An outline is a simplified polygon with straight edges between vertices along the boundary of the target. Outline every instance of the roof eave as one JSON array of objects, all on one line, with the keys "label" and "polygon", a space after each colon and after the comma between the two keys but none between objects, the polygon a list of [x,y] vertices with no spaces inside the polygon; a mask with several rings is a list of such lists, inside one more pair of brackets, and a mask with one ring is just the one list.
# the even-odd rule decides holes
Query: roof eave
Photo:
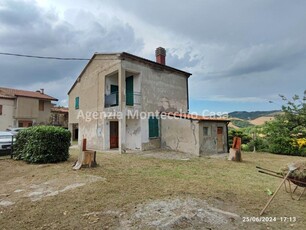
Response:
[{"label": "roof eave", "polygon": [[90,64],[94,59],[97,55],[120,55],[120,53],[96,53],[98,52],[94,53],[90,60],[88,62],[85,66],[84,68],[77,78],[72,86],[68,92],[68,96],[70,94],[72,90],[80,79],[83,74],[86,70]]},{"label": "roof eave", "polygon": [[193,74],[174,68],[170,66],[164,65],[154,61],[137,56],[126,52],[122,52],[120,56],[123,58],[127,57],[132,59],[141,61],[146,62],[164,69],[180,73],[184,75],[188,78]]}]

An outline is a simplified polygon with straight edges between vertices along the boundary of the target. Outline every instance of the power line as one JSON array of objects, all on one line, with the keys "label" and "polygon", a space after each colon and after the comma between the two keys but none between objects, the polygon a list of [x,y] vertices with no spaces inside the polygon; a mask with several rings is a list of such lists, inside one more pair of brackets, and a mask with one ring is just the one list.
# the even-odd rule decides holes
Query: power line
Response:
[{"label": "power line", "polygon": [[0,52],[0,55],[12,56],[23,57],[29,58],[46,59],[59,60],[76,61],[84,61],[86,60],[87,61],[92,59],[86,58],[69,58],[61,57],[45,56],[28,55],[24,54],[8,53]]}]

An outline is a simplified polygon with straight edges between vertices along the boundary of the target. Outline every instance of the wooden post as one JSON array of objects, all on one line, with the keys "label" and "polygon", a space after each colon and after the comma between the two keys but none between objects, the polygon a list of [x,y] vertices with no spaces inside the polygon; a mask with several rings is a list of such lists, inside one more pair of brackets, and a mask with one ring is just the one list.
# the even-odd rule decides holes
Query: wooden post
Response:
[{"label": "wooden post", "polygon": [[11,145],[11,160],[13,157],[13,148],[14,140],[14,136],[12,136]]}]

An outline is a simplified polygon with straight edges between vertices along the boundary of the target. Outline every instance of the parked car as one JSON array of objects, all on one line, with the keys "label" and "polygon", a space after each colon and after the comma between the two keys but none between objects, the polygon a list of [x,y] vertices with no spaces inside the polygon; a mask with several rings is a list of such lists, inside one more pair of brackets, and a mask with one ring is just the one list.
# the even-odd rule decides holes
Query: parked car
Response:
[{"label": "parked car", "polygon": [[8,128],[5,130],[11,133],[15,136],[16,136],[19,131],[25,129],[25,128],[20,127],[18,128]]},{"label": "parked car", "polygon": [[[12,138],[15,136],[10,132],[0,132],[0,151],[3,150],[10,150],[12,145]],[[14,142],[14,139],[13,140]]]}]

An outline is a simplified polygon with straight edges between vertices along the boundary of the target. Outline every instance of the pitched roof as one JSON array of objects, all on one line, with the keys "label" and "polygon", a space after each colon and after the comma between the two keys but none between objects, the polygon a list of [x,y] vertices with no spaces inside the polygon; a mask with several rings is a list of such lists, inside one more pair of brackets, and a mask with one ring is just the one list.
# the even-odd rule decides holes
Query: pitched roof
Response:
[{"label": "pitched roof", "polygon": [[120,59],[122,60],[127,59],[135,60],[149,65],[154,66],[160,69],[164,69],[170,71],[185,75],[187,78],[191,76],[192,74],[175,68],[165,65],[158,63],[154,61],[137,56],[126,52],[120,52],[118,53],[95,53],[86,65],[78,77],[69,91],[68,94],[69,95],[72,90],[82,75],[90,64],[95,58],[98,55],[112,55],[116,56]]},{"label": "pitched roof", "polygon": [[23,90],[8,88],[0,87],[0,97],[5,98],[13,99],[17,97],[25,97],[41,99],[44,100],[57,101],[59,100],[46,94],[44,94],[40,92],[31,91]]},{"label": "pitched roof", "polygon": [[202,121],[215,121],[226,122],[230,122],[230,120],[225,118],[219,117],[215,117],[203,116],[192,114],[176,113],[162,113],[162,114],[176,117],[186,119]]},{"label": "pitched roof", "polygon": [[64,113],[68,113],[69,111],[70,110],[66,107],[53,107],[52,109],[51,107],[51,112]]}]

